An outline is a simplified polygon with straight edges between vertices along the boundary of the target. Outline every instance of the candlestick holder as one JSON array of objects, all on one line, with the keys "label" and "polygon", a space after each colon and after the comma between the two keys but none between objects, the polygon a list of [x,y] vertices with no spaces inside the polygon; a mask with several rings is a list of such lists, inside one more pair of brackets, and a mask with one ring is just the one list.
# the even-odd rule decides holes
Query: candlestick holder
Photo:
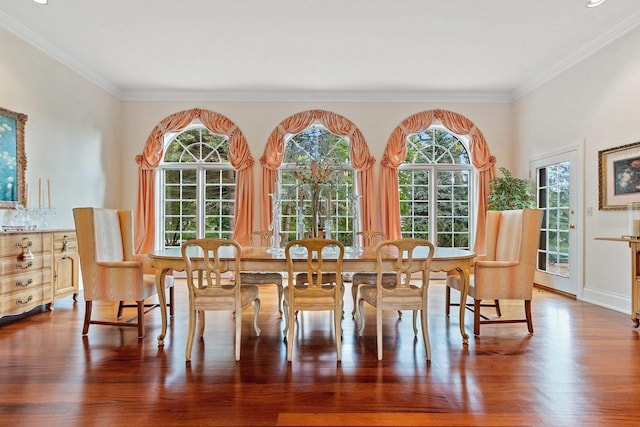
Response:
[{"label": "candlestick holder", "polygon": [[270,228],[272,232],[271,245],[267,252],[276,255],[280,255],[284,253],[284,250],[281,246],[280,232],[281,210],[282,196],[278,193],[270,193],[269,196],[272,197],[272,210],[273,216]]},{"label": "candlestick holder", "polygon": [[345,248],[345,252],[355,255],[360,255],[363,251],[360,245],[359,236],[358,234],[359,230],[359,211],[360,213],[359,201],[362,196],[356,194],[350,195],[351,204],[350,209],[351,207],[352,224],[353,242],[352,246]]}]

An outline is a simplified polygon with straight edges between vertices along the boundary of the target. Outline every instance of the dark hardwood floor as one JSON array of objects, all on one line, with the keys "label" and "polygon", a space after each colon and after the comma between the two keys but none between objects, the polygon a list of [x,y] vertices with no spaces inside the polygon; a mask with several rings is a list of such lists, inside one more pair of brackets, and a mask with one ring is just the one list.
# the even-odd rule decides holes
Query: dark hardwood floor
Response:
[{"label": "dark hardwood floor", "polygon": [[[260,337],[255,337],[251,324],[251,309],[244,311],[241,361],[235,362],[233,353],[232,316],[228,313],[208,313],[204,341],[196,341],[190,366],[184,359],[187,325],[187,303],[184,283],[177,285],[177,309],[163,349],[157,347],[156,338],[160,328],[160,315],[157,309],[146,315],[147,336],[139,343],[135,328],[92,325],[86,338],[81,336],[84,302],[73,303],[71,297],[57,301],[54,312],[40,310],[17,321],[4,318],[0,327],[0,425],[128,426],[215,425],[335,425],[516,426],[637,425],[640,418],[640,331],[633,328],[629,316],[541,290],[535,290],[533,305],[535,335],[528,335],[525,324],[483,325],[480,337],[471,337],[469,347],[462,346],[456,310],[450,319],[445,318],[443,282],[433,281],[430,291],[429,324],[433,360],[427,364],[421,339],[414,339],[409,311],[399,321],[392,311],[385,316],[384,361],[376,361],[375,311],[368,309],[365,337],[357,337],[350,317],[351,301],[345,297],[343,360],[337,364],[329,313],[304,313],[297,326],[293,362],[288,365],[281,330],[283,325],[277,311],[275,286],[261,288]],[[94,313],[115,316],[116,305],[94,304]],[[504,302],[502,315],[521,314],[521,305]],[[467,331],[472,331],[472,314],[467,315]]]}]

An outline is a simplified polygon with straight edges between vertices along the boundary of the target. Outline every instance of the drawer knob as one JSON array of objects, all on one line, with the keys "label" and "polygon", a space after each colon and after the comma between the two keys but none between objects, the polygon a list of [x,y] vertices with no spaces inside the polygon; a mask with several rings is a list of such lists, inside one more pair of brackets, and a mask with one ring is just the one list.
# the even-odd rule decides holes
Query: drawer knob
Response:
[{"label": "drawer knob", "polygon": [[16,304],[19,305],[25,305],[32,301],[33,298],[32,295],[29,295],[29,296],[25,302],[22,298],[18,298],[16,301]]},{"label": "drawer knob", "polygon": [[26,287],[32,284],[33,283],[33,279],[28,279],[27,283],[26,284],[19,280],[20,281],[16,281],[16,286],[19,287]]},{"label": "drawer knob", "polygon": [[33,262],[30,261],[25,264],[21,263],[16,264],[16,268],[19,269],[27,269],[33,266]]},{"label": "drawer knob", "polygon": [[16,247],[18,247],[22,249],[22,254],[21,256],[22,260],[27,260],[35,258],[30,249],[33,243],[27,238],[23,238],[21,242],[16,243]]}]

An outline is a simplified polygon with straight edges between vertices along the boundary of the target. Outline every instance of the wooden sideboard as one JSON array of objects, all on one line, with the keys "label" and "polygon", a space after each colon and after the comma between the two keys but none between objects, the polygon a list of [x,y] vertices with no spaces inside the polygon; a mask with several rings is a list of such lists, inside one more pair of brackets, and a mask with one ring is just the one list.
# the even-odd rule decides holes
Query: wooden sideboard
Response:
[{"label": "wooden sideboard", "polygon": [[41,305],[46,305],[49,310],[54,308],[55,299],[71,295],[76,301],[79,284],[79,258],[75,230],[37,230],[35,231],[9,231],[0,233],[0,317],[25,313]]},{"label": "wooden sideboard", "polygon": [[636,328],[640,325],[640,239],[629,237],[614,238],[616,237],[598,237],[594,240],[601,240],[623,242],[628,243],[630,250],[631,278],[630,276],[632,302],[631,313],[631,320],[633,321]]}]

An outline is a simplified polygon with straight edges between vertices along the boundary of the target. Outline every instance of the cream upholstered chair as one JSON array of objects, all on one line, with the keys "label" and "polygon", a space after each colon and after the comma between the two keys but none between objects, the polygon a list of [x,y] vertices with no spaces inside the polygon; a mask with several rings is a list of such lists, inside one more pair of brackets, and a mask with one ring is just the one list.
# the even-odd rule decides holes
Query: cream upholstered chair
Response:
[{"label": "cream upholstered chair", "polygon": [[[133,254],[133,216],[131,210],[121,210],[86,207],[73,208],[82,274],[85,304],[85,316],[82,334],[87,335],[90,324],[115,325],[137,327],[140,340],[144,337],[144,319],[145,307],[156,307],[157,304],[144,304],[145,300],[157,294],[154,272],[146,255]],[[122,301],[135,301],[137,309],[137,323],[104,321],[91,320],[92,305],[93,301],[110,301],[119,302],[118,317],[122,314]],[[169,306],[172,314],[174,305],[173,276],[166,276],[164,288],[169,290]]]},{"label": "cream upholstered chair", "polygon": [[[242,317],[242,308],[254,303],[255,307],[253,322],[256,335],[259,336],[261,331],[257,324],[260,305],[257,286],[243,286],[240,271],[240,262],[241,248],[237,242],[230,240],[206,238],[186,240],[182,245],[181,252],[185,265],[189,297],[189,328],[186,349],[186,362],[191,360],[191,352],[195,334],[196,313],[200,324],[199,335],[203,337],[205,326],[204,311],[229,311],[235,314],[235,358],[237,362],[240,358]],[[220,259],[220,251],[222,247],[229,247],[233,250],[235,266],[233,270],[229,270],[229,263]],[[224,274],[233,271],[235,280],[225,279]]]},{"label": "cream upholstered chair", "polygon": [[[523,209],[506,211],[488,211],[486,226],[486,249],[484,255],[477,257],[474,267],[474,273],[471,277],[469,296],[474,300],[474,334],[479,336],[481,324],[527,322],[529,334],[534,332],[531,311],[531,303],[538,245],[543,215],[543,211],[538,209]],[[480,310],[482,300],[524,300],[525,319],[493,319],[482,320]],[[460,290],[460,277],[454,273],[448,273],[446,282],[447,292],[445,298],[446,310],[449,311],[450,299],[449,287]],[[461,300],[461,310],[466,302]]]},{"label": "cream upholstered chair", "polygon": [[[344,289],[342,278],[342,265],[344,257],[344,245],[337,240],[317,238],[309,239],[295,240],[288,243],[285,248],[285,253],[288,277],[288,284],[284,290],[284,306],[286,322],[285,334],[287,342],[287,361],[292,361],[295,313],[299,311],[333,311],[337,359],[341,361],[341,346],[342,330],[341,325]],[[328,272],[325,262],[326,257],[335,260],[336,267]],[[307,277],[302,284],[295,284],[296,273],[303,272]],[[292,253],[298,247],[305,248],[306,253],[300,257]],[[335,282],[327,283],[323,276],[328,275],[333,275]],[[326,255],[329,248],[335,252],[331,256]]]},{"label": "cream upholstered chair", "polygon": [[[352,317],[355,318],[357,306],[358,288],[359,290],[360,285],[376,285],[377,281],[377,273],[373,272],[359,272],[352,275],[352,287],[351,287],[353,306],[352,313]],[[363,246],[368,247],[375,246],[382,241],[388,239],[385,233],[377,231],[362,231],[355,234],[363,238]],[[382,279],[384,284],[391,284],[395,283],[396,275],[392,273],[384,273]],[[401,310],[397,313],[401,316]]]},{"label": "cream upholstered chair", "polygon": [[[421,324],[427,361],[431,359],[431,351],[428,330],[427,311],[430,265],[435,251],[434,246],[430,241],[422,239],[400,239],[383,241],[376,246],[377,285],[361,285],[359,293],[357,319],[359,323],[358,331],[361,336],[365,326],[364,302],[376,307],[377,352],[378,361],[383,359],[382,323],[384,310],[412,310],[414,314],[414,333],[417,337],[416,314],[419,310],[421,314]],[[383,281],[384,272],[395,274],[396,279],[393,284],[388,284]],[[426,248],[425,256],[416,257],[416,252],[421,246]],[[386,267],[382,261],[393,259],[393,267]],[[419,275],[419,285],[412,281],[414,275]]]},{"label": "cream upholstered chair", "polygon": [[[282,274],[275,272],[242,271],[240,274],[242,283],[244,285],[254,285],[273,284],[277,286],[278,290],[278,308],[281,316],[283,312],[282,308],[283,290],[283,279]],[[268,246],[271,238],[273,236],[273,232],[269,230],[250,232],[249,239],[250,246]]]}]

